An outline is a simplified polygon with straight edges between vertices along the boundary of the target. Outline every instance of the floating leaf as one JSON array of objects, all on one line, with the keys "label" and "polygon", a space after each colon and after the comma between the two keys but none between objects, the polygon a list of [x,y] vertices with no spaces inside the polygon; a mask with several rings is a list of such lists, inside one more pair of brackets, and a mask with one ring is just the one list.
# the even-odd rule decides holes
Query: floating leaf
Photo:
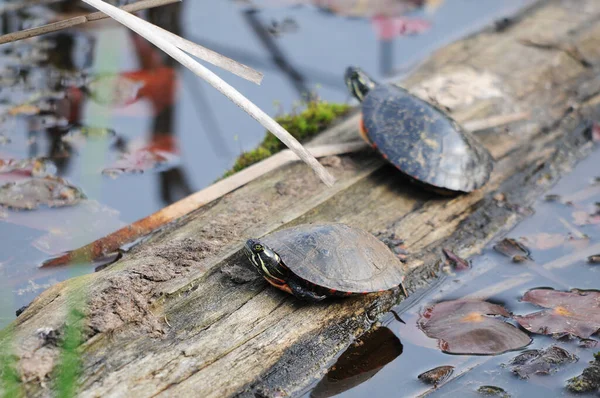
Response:
[{"label": "floating leaf", "polygon": [[434,385],[436,386],[442,383],[450,377],[454,370],[454,366],[440,366],[423,373],[418,376],[418,379],[427,384]]},{"label": "floating leaf", "polygon": [[141,149],[134,152],[125,154],[116,162],[111,166],[103,170],[101,174],[110,175],[117,175],[123,173],[139,173],[157,168],[161,166],[170,165],[177,158],[172,154],[159,151],[153,151],[146,149]]},{"label": "floating leaf", "polygon": [[443,351],[456,354],[463,354],[494,355],[521,348],[529,344],[531,340],[527,335],[515,327],[492,316],[497,315],[507,317],[511,315],[501,306],[483,301],[467,300],[444,301],[426,309],[422,314],[418,323],[421,330],[429,337],[438,339],[439,348]]},{"label": "floating leaf", "polygon": [[514,239],[510,238],[506,238],[501,241],[495,244],[493,247],[494,250],[506,256],[511,258],[515,262],[521,262],[526,259],[530,259],[530,250],[526,246]]},{"label": "floating leaf", "polygon": [[137,100],[140,89],[144,86],[144,82],[121,75],[102,75],[87,84],[87,89],[92,99],[99,103],[104,105],[121,106],[129,105]]},{"label": "floating leaf", "polygon": [[124,154],[111,166],[102,171],[103,174],[114,176],[125,172],[130,173],[137,173],[146,171],[160,167],[173,166],[178,160],[178,152],[175,139],[172,135],[159,135],[152,137],[152,142],[145,146]]},{"label": "floating leaf", "polygon": [[582,374],[567,381],[567,387],[571,392],[578,393],[583,393],[596,392],[600,391],[600,352],[595,355],[595,361],[591,362],[590,366],[585,369]]},{"label": "floating leaf", "polygon": [[573,290],[569,292],[558,291],[551,289],[534,289],[527,292],[523,297],[522,301],[529,302],[548,309],[523,316],[514,317],[522,327],[534,333],[551,335],[568,333],[583,338],[588,338],[600,329],[600,291],[583,291]]},{"label": "floating leaf", "polygon": [[387,364],[402,354],[403,347],[397,336],[389,328],[381,327],[367,332],[345,351],[311,393],[311,398],[330,397],[339,394],[356,386],[370,379]]},{"label": "floating leaf", "polygon": [[0,205],[10,208],[17,209],[26,209],[30,210],[35,209],[42,205],[53,207],[58,207],[74,205],[86,196],[77,188],[68,184],[60,178],[56,177],[46,177],[44,178],[32,178],[22,181],[9,183],[0,187]]},{"label": "floating leaf", "polygon": [[510,364],[512,365],[511,371],[516,374],[521,378],[525,379],[534,374],[541,374],[546,375],[557,371],[560,366],[568,363],[572,363],[578,361],[578,357],[561,348],[556,346],[552,346],[545,350],[528,350],[520,354],[511,360]]},{"label": "floating leaf", "polygon": [[114,130],[110,128],[87,126],[80,126],[78,127],[74,127],[69,129],[67,133],[61,137],[62,141],[76,144],[80,144],[84,143],[89,140],[93,140],[104,139],[115,136],[116,134]]},{"label": "floating leaf", "polygon": [[24,179],[30,177],[45,177],[54,175],[56,172],[56,166],[51,161],[34,158],[27,159],[5,159],[7,160],[0,159],[0,181],[11,182]]},{"label": "floating leaf", "polygon": [[469,262],[463,259],[448,249],[444,248],[443,247],[442,251],[447,261],[448,261],[454,270],[461,271],[466,270],[470,268],[470,266]]}]

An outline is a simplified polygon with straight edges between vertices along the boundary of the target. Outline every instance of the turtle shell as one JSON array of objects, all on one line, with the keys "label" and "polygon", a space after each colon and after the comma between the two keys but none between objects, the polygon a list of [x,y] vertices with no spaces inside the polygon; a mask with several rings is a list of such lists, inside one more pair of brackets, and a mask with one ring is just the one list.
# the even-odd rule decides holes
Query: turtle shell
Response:
[{"label": "turtle shell", "polygon": [[308,224],[277,231],[260,239],[279,255],[286,266],[298,277],[315,285],[342,292],[359,293],[387,290],[402,284],[404,276],[402,264],[386,245],[370,234],[362,230],[342,224]]},{"label": "turtle shell", "polygon": [[441,110],[401,88],[393,85],[378,85],[367,94],[362,104],[363,124],[368,140],[391,163],[404,173],[418,181],[434,187],[455,191],[469,192],[483,186],[487,181],[493,168],[493,161],[488,151],[469,133],[465,131],[453,120]]}]

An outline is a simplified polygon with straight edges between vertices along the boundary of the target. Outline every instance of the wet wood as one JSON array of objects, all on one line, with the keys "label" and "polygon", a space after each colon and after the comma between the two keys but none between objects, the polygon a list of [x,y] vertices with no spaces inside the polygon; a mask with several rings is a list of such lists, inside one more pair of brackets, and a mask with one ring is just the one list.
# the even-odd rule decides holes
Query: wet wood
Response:
[{"label": "wet wood", "polygon": [[[62,266],[84,261],[89,262],[100,261],[116,253],[120,247],[130,244],[157,229],[161,228],[170,223],[240,187],[286,164],[299,159],[291,150],[284,150],[276,154],[212,185],[204,189],[186,197],[144,218],[134,222],[95,241],[54,258],[44,261],[40,267],[44,268]],[[357,141],[307,147],[308,151],[316,158],[347,154],[365,150],[369,147],[363,140]],[[466,122],[463,127],[468,130],[475,131],[506,125],[524,119],[530,112],[522,112],[518,114],[504,115]]]},{"label": "wet wood", "polygon": [[[146,235],[207,204],[288,163],[299,159],[291,150],[284,150],[212,185],[180,200],[154,213],[147,217],[143,218],[91,243],[44,262],[41,266],[43,268],[54,267],[77,263],[85,258],[88,262],[99,261],[117,252],[120,247],[132,243]],[[363,140],[351,142],[307,147],[308,151],[316,158],[339,155],[363,151],[369,147]]]},{"label": "wet wood", "polygon": [[[43,292],[0,338],[3,347],[12,347],[24,388],[30,396],[46,396],[52,385],[51,377],[60,349],[39,339],[40,327],[63,331],[68,304],[83,296],[86,303],[84,341],[80,349],[82,363],[81,396],[268,396],[297,396],[315,383],[353,339],[362,334],[383,313],[402,298],[397,291],[308,305],[270,287],[246,263],[239,250],[245,238],[257,237],[281,227],[316,221],[344,222],[382,236],[394,234],[404,239],[409,255],[406,263],[408,291],[427,283],[437,271],[443,247],[466,259],[526,214],[528,205],[591,150],[589,121],[600,119],[600,3],[595,0],[563,1],[545,1],[524,14],[500,32],[490,29],[441,49],[402,84],[415,90],[432,79],[445,79],[465,72],[480,78],[452,105],[452,114],[464,121],[528,111],[533,117],[505,128],[491,129],[478,135],[497,161],[490,183],[477,192],[457,197],[442,197],[420,190],[369,151],[323,162],[338,182],[326,188],[304,164],[292,164],[272,172],[177,221],[138,246],[105,270],[61,283]],[[357,134],[356,115],[318,138],[314,144],[356,140]],[[565,52],[523,44],[523,40],[557,43],[577,50],[589,64],[581,63]],[[442,105],[452,97],[437,92],[428,94]]]}]

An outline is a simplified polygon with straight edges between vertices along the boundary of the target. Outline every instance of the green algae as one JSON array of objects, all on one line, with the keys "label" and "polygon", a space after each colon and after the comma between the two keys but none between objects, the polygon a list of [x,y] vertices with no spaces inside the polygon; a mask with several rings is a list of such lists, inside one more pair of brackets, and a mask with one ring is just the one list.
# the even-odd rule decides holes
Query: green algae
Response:
[{"label": "green algae", "polygon": [[572,392],[577,393],[581,393],[600,392],[600,352],[594,354],[595,361],[591,362],[589,367],[584,370],[581,375],[572,378],[567,381],[567,389]]},{"label": "green algae", "polygon": [[[347,104],[331,103],[324,101],[315,100],[307,103],[305,109],[298,113],[285,114],[274,118],[275,120],[293,136],[301,142],[305,141],[313,137],[331,125],[335,119],[348,113],[351,107]],[[224,174],[223,178],[227,177],[280,151],[285,149],[285,145],[271,133],[267,132],[265,137],[260,145],[254,150],[243,152],[238,158],[231,169]]]}]

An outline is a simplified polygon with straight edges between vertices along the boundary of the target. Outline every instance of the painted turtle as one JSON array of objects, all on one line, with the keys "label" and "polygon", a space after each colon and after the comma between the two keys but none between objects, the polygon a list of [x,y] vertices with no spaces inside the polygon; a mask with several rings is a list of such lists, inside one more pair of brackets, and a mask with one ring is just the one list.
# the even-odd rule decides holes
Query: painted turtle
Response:
[{"label": "painted turtle", "polygon": [[479,188],[487,182],[493,167],[493,160],[488,151],[469,133],[465,131],[452,119],[440,109],[397,86],[378,84],[359,68],[349,67],[345,74],[345,81],[350,91],[362,104],[361,136],[369,143],[386,159],[402,172],[427,187],[443,192],[469,192]]},{"label": "painted turtle", "polygon": [[386,290],[400,286],[404,278],[403,267],[399,260],[384,243],[365,231],[342,224],[307,224],[281,230],[265,236],[260,240],[250,239],[245,243],[244,251],[249,260],[263,277],[272,285],[301,299],[312,301],[319,301],[327,297],[340,297]]}]

